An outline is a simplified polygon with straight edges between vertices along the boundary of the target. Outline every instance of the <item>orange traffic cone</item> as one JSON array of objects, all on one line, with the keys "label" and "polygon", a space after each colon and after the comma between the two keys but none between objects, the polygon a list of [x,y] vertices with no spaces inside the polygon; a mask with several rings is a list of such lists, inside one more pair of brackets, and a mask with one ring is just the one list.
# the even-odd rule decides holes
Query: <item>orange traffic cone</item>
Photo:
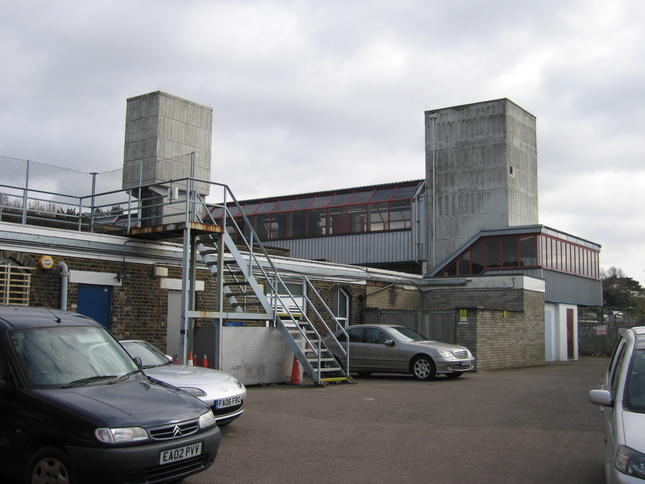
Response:
[{"label": "orange traffic cone", "polygon": [[177,365],[178,363],[178,361],[177,354],[174,354],[173,359],[173,364]]},{"label": "orange traffic cone", "polygon": [[205,353],[202,362],[202,366],[206,368],[208,368],[208,361],[207,356]]},{"label": "orange traffic cone", "polygon": [[196,354],[193,354],[192,359],[192,365],[194,366],[198,366]]},{"label": "orange traffic cone", "polygon": [[302,384],[300,370],[300,366],[296,356],[294,354],[294,358],[292,368],[290,383],[293,384]]},{"label": "orange traffic cone", "polygon": [[194,361],[193,361],[194,359],[192,351],[190,351],[186,363],[186,365],[191,366],[193,365]]}]

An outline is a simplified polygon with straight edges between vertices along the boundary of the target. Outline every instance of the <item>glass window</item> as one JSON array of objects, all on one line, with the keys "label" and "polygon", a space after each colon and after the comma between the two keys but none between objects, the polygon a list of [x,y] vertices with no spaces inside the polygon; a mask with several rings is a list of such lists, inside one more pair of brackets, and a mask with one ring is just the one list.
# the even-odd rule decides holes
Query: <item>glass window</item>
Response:
[{"label": "glass window", "polygon": [[563,271],[564,267],[565,260],[564,253],[564,245],[563,241],[555,240],[556,250],[556,268]]},{"label": "glass window", "polygon": [[289,210],[294,203],[296,199],[285,199],[287,200],[282,200],[278,202],[276,206],[274,207],[273,211],[278,212],[286,211]]},{"label": "glass window", "polygon": [[470,256],[471,256],[470,252],[466,252],[458,261],[458,274],[461,275],[467,275],[471,274],[470,261]]},{"label": "glass window", "polygon": [[270,239],[280,239],[288,237],[288,213],[277,213],[271,215],[271,228]]},{"label": "glass window", "polygon": [[380,231],[387,230],[388,226],[388,205],[386,201],[382,203],[375,203],[369,204],[369,231]]},{"label": "glass window", "polygon": [[347,208],[347,216],[349,228],[349,232],[354,233],[361,233],[366,231],[367,217],[367,210],[365,205],[353,205],[348,207]]},{"label": "glass window", "polygon": [[590,274],[588,262],[588,254],[589,256],[588,250],[582,248],[581,253],[581,274],[589,276]]},{"label": "glass window", "polygon": [[302,297],[304,294],[304,287],[302,282],[294,282],[284,281],[278,285],[278,289],[277,294],[283,296],[287,296]]},{"label": "glass window", "polygon": [[241,212],[239,207],[236,205],[231,205],[227,207],[230,214],[230,216],[235,217],[239,215],[240,215]]},{"label": "glass window", "polygon": [[310,206],[310,208],[315,208],[326,207],[329,203],[333,197],[333,195],[318,195]]},{"label": "glass window", "polygon": [[[215,220],[219,222],[219,220],[223,217],[224,213],[224,208],[220,206],[221,207],[213,207],[210,211],[210,217]],[[236,212],[237,211],[237,207],[228,207],[231,209],[235,208]]]},{"label": "glass window", "polygon": [[309,207],[314,198],[315,197],[303,197],[297,199],[291,208],[293,210],[305,209]]},{"label": "glass window", "polygon": [[615,362],[613,363],[613,367],[610,372],[610,382],[612,395],[612,399],[616,397],[621,371],[624,363],[626,351],[625,350],[626,345],[625,340],[621,340],[616,350],[615,357]]},{"label": "glass window", "polygon": [[347,331],[349,338],[350,342],[361,342],[362,340],[363,328],[353,328],[348,331]]},{"label": "glass window", "polygon": [[375,190],[375,191],[371,199],[372,202],[386,201],[390,199],[391,196],[394,191],[394,187],[388,187],[386,188],[382,188]]},{"label": "glass window", "polygon": [[479,242],[471,249],[471,266],[472,274],[476,275],[481,273],[485,269],[484,262],[484,246],[483,242]]},{"label": "glass window", "polygon": [[550,244],[550,240],[546,237],[542,236],[541,239],[541,251],[542,249],[540,264],[546,267],[550,267],[551,249]]},{"label": "glass window", "polygon": [[290,237],[301,237],[306,235],[306,210],[291,212],[287,215],[290,217],[291,226]]},{"label": "glass window", "polygon": [[227,231],[233,238],[238,230],[242,232],[245,238],[248,238],[250,235],[250,226],[246,224],[242,217],[237,217],[230,222],[227,226]]},{"label": "glass window", "polygon": [[344,326],[349,325],[349,315],[350,299],[349,295],[346,291],[342,289],[338,289],[334,294],[333,299],[333,313],[337,320]]},{"label": "glass window", "polygon": [[411,209],[409,200],[404,200],[402,201],[390,202],[390,220],[389,229],[394,230],[407,229],[411,228]]},{"label": "glass window", "polygon": [[327,234],[326,227],[326,212],[323,208],[322,210],[311,210],[307,211],[307,236],[318,236]]},{"label": "glass window", "polygon": [[485,250],[486,264],[485,264],[487,268],[493,268],[500,267],[500,241],[499,237],[493,237],[485,240]]},{"label": "glass window", "polygon": [[627,407],[634,411],[641,413],[645,413],[645,350],[641,349],[636,349],[633,356],[626,388],[627,400],[626,399]]},{"label": "glass window", "polygon": [[252,203],[245,205],[243,208],[244,213],[248,216],[254,214],[257,209],[260,205],[260,203]]},{"label": "glass window", "polygon": [[365,328],[365,342],[372,344],[385,344],[386,340],[391,339],[385,332],[380,329],[374,328]]},{"label": "glass window", "polygon": [[252,226],[258,237],[260,241],[268,240],[269,235],[270,231],[270,215],[258,215],[252,217]]},{"label": "glass window", "polygon": [[334,195],[330,203],[329,204],[330,206],[335,205],[333,206],[342,205],[346,205],[352,196],[354,192],[351,192],[347,193],[341,193]]},{"label": "glass window", "polygon": [[393,200],[398,199],[411,199],[418,187],[418,185],[413,185],[409,186],[398,187],[392,197]]},{"label": "glass window", "polygon": [[537,239],[535,235],[526,236],[520,237],[520,266],[533,266],[537,265],[537,253],[536,255],[537,248],[536,241]]},{"label": "glass window", "polygon": [[518,253],[518,244],[517,237],[513,236],[506,236],[501,238],[502,248],[502,255],[503,261],[502,265],[505,267],[515,267],[519,266]]},{"label": "glass window", "polygon": [[457,263],[455,262],[446,268],[444,275],[449,276],[453,276],[457,275]]},{"label": "glass window", "polygon": [[255,214],[268,213],[274,210],[272,209],[277,205],[277,201],[273,200],[275,201],[267,201],[263,202],[255,212]]},{"label": "glass window", "polygon": [[346,207],[337,207],[329,209],[328,214],[328,235],[335,235],[342,234],[347,232],[346,221]]},{"label": "glass window", "polygon": [[24,330],[11,333],[11,341],[17,354],[18,359],[31,383],[40,387],[58,387],[86,379],[89,386],[95,381],[104,384],[121,376],[137,370],[137,366],[121,346],[103,328],[89,327],[55,327],[48,328]]},{"label": "glass window", "polygon": [[349,202],[350,204],[364,203],[368,201],[373,193],[373,189],[368,191],[356,191],[353,196]]},{"label": "glass window", "polygon": [[557,249],[556,247],[555,240],[551,238],[548,238],[549,260],[549,267],[555,269],[557,266]]}]

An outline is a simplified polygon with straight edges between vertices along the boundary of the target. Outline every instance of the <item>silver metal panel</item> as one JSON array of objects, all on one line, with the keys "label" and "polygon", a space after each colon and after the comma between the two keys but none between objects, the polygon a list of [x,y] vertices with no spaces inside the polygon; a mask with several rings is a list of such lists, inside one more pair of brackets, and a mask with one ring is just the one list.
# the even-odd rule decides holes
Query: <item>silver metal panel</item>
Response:
[{"label": "silver metal panel", "polygon": [[490,271],[488,274],[502,275],[503,274],[516,274],[520,273],[532,277],[545,280],[545,302],[552,302],[573,304],[585,306],[601,306],[603,302],[602,293],[602,281],[563,272],[539,268],[522,270],[515,269]]},{"label": "silver metal panel", "polygon": [[411,231],[398,231],[394,232],[385,232],[339,236],[333,236],[265,242],[266,246],[280,247],[291,251],[291,257],[302,259],[323,260],[343,264],[359,265],[364,264],[405,262],[415,260],[414,245]]}]

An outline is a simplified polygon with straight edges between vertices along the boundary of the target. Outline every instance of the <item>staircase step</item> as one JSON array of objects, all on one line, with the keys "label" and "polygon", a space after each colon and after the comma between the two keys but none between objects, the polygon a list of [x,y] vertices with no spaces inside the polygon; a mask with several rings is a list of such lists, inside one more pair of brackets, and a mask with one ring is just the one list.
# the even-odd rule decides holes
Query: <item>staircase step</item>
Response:
[{"label": "staircase step", "polygon": [[210,255],[216,255],[220,252],[218,250],[213,248],[213,249],[202,250],[199,254],[203,257]]},{"label": "staircase step", "polygon": [[[335,358],[331,357],[321,357],[320,360],[322,362],[331,362],[335,361]],[[310,361],[316,362],[319,360],[317,356],[315,357],[307,357],[307,360]]]},{"label": "staircase step", "polygon": [[333,372],[342,372],[342,368],[338,366],[339,367],[324,367],[318,368],[318,371],[321,372],[328,372],[326,373]]},{"label": "staircase step", "polygon": [[348,381],[350,380],[349,377],[345,376],[341,376],[339,377],[322,377],[320,380],[323,382],[335,382]]}]

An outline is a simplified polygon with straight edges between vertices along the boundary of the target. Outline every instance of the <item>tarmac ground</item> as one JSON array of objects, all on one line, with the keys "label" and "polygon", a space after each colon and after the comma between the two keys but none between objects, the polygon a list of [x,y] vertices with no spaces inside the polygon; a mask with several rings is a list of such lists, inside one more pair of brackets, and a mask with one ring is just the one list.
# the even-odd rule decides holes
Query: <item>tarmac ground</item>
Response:
[{"label": "tarmac ground", "polygon": [[588,391],[600,386],[609,358],[584,357],[579,360],[549,363],[539,367],[470,373],[453,380],[441,376],[430,382],[421,382],[404,375],[376,375],[355,379],[356,384],[336,384],[320,387],[305,383],[249,387],[245,413],[236,421],[222,428],[222,442],[216,462],[208,471],[184,480],[184,484],[221,483],[535,483],[603,484],[603,440],[600,408],[587,402]]}]

